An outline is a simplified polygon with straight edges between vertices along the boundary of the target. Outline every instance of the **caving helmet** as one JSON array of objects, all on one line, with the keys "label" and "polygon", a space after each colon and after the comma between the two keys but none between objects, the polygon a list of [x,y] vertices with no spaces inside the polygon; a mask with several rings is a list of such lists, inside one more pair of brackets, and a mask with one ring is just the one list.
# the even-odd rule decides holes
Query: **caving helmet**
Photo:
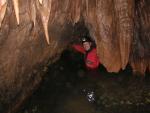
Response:
[{"label": "caving helmet", "polygon": [[82,44],[85,42],[92,42],[92,41],[88,36],[84,36],[82,39]]}]

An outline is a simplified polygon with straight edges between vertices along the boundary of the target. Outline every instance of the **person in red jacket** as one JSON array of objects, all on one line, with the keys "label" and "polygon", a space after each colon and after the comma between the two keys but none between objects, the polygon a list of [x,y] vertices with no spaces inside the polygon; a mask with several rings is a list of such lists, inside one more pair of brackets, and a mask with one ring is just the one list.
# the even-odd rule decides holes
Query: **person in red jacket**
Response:
[{"label": "person in red jacket", "polygon": [[97,55],[96,48],[94,47],[92,42],[90,38],[86,37],[82,38],[82,45],[80,44],[73,44],[73,48],[79,52],[83,54],[84,54],[84,58],[85,64],[88,70],[94,70],[98,68],[100,63],[99,59]]}]

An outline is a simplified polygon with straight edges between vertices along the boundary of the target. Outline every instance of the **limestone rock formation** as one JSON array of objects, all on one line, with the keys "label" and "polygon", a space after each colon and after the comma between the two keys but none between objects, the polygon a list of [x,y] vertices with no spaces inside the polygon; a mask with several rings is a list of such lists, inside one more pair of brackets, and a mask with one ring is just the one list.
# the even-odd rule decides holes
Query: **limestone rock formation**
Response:
[{"label": "limestone rock formation", "polygon": [[126,68],[127,64],[129,64],[132,66],[133,72],[139,72],[143,74],[147,71],[150,71],[150,0],[0,0],[0,92],[0,96],[2,97],[6,96],[5,100],[9,103],[8,101],[18,98],[23,98],[22,95],[25,95],[33,89],[27,88],[33,86],[34,82],[38,79],[38,75],[34,74],[35,70],[46,65],[49,60],[52,61],[56,60],[64,49],[66,49],[72,34],[74,25],[82,19],[89,31],[91,36],[96,43],[98,56],[100,57],[101,62],[106,68],[110,72],[117,72],[121,70]]}]

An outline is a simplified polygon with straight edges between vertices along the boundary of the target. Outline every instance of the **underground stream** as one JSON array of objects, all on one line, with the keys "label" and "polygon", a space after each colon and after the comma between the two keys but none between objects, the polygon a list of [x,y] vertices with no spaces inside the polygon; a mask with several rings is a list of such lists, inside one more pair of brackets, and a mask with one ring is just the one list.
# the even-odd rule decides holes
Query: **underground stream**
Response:
[{"label": "underground stream", "polygon": [[150,89],[149,76],[147,75],[143,79],[140,77],[132,75],[131,68],[128,66],[126,70],[122,71],[117,74],[113,73],[108,73],[102,65],[100,65],[99,70],[99,75],[95,77],[89,75],[84,66],[83,60],[81,55],[77,53],[66,50],[61,56],[60,60],[49,66],[48,71],[43,81],[40,86],[33,94],[24,105],[18,113],[150,113]]}]

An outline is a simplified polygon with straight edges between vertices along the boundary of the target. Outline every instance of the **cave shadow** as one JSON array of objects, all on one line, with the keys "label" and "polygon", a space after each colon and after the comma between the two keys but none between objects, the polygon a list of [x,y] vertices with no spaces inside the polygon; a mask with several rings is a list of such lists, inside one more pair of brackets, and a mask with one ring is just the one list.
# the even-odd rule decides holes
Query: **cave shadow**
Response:
[{"label": "cave shadow", "polygon": [[[113,111],[117,113],[121,113],[116,111],[119,109],[124,110],[124,107],[120,107],[121,105],[119,102],[122,102],[121,98],[128,98],[127,102],[127,103],[131,104],[128,101],[132,101],[136,101],[136,97],[138,99],[139,94],[140,90],[145,91],[149,90],[147,86],[149,85],[148,83],[145,87],[143,83],[142,83],[135,79],[131,81],[131,67],[127,65],[127,69],[123,71],[120,71],[119,74],[113,73],[108,73],[105,68],[101,65],[99,68],[100,73],[100,77],[96,78],[89,76],[87,78],[86,74],[83,78],[80,74],[84,74],[87,72],[86,71],[82,57],[82,55],[74,51],[66,50],[61,54],[60,60],[59,60],[49,66],[49,69],[41,84],[39,88],[32,96],[26,104],[21,113],[43,113],[41,112],[47,113],[51,112],[56,113],[64,112],[65,113],[69,113],[71,112],[63,111],[65,109],[70,110],[69,107],[70,103],[81,103],[86,105],[91,109],[98,110],[98,111],[94,113],[104,112],[102,113],[111,113],[111,111]],[[133,110],[137,112],[135,113],[140,113],[135,110],[137,106],[132,105],[131,109],[129,104],[126,109],[127,109],[124,113],[129,112],[127,113],[132,113]],[[89,101],[89,95],[93,93],[95,101],[91,102],[91,100]],[[118,102],[116,107],[114,109],[113,105],[109,108],[105,107],[109,104],[114,104],[114,103]],[[148,108],[142,105],[141,108],[137,108],[142,111],[144,107],[147,112]],[[72,109],[78,109],[79,106],[73,104]],[[88,99],[89,103],[89,104],[86,103],[82,101],[81,101],[84,97],[86,102]],[[81,100],[76,100],[76,98],[79,99],[81,98]],[[133,100],[132,99],[132,94],[134,98]],[[141,94],[145,96],[145,93]],[[118,95],[124,95],[122,96],[118,97],[120,96]],[[124,99],[123,102],[125,101]],[[107,102],[105,103],[102,102]]]},{"label": "cave shadow", "polygon": [[[122,100],[120,95],[123,95],[124,98],[131,99],[132,101],[132,95],[136,96],[137,93],[137,97],[138,99],[138,94],[140,90],[140,88],[142,89],[143,88],[148,89],[147,87],[149,84],[149,80],[147,86],[142,86],[145,85],[141,81],[141,77],[137,77],[132,75],[132,70],[130,66],[128,65],[125,70],[122,70],[118,73],[108,73],[106,69],[103,65],[100,65],[98,69],[99,71],[99,77],[87,76],[87,71],[84,64],[84,56],[81,54],[69,48],[67,48],[61,55],[60,59],[48,67],[48,71],[41,84],[38,90],[34,93],[20,113],[50,113],[48,112],[58,113],[62,112],[66,113],[70,113],[71,112],[62,111],[65,109],[61,107],[66,104],[66,100],[69,101],[71,100],[76,101],[73,97],[77,98],[79,94],[80,95],[83,96],[87,99],[89,99],[88,96],[93,92],[95,93],[95,97],[93,97],[97,100],[92,103],[90,101],[90,104],[94,105],[94,109],[99,110],[95,113],[103,112],[104,113],[110,113],[113,111],[117,113],[119,113],[119,111],[117,111],[121,105]],[[73,36],[81,37],[86,35],[90,35],[88,30],[85,25],[81,22],[82,23],[77,23],[74,28],[74,31]],[[128,112],[129,113],[136,111],[137,105],[136,107],[135,105],[131,111],[129,106],[131,105],[127,106],[127,110],[130,110],[130,111],[124,111],[124,113]],[[109,108],[105,107],[109,105],[109,103],[114,104],[114,100],[115,100],[116,108],[113,105]],[[126,104],[126,99],[122,101]],[[80,41],[80,38],[78,38],[78,41]],[[141,111],[137,112],[135,113],[141,113],[139,112]],[[88,106],[91,107],[90,106],[86,104],[88,109],[87,105]],[[73,109],[77,109],[79,108],[75,108]],[[79,113],[81,112],[83,111],[79,111]],[[133,91],[134,93],[130,92]],[[119,96],[115,96],[118,95],[119,93]],[[127,97],[130,96],[131,94],[131,97]],[[133,110],[134,108],[135,107],[135,110]],[[128,100],[127,101],[130,104]],[[117,92],[116,94],[114,93]],[[124,94],[121,93],[123,92]],[[136,102],[136,97],[135,100]]]}]

